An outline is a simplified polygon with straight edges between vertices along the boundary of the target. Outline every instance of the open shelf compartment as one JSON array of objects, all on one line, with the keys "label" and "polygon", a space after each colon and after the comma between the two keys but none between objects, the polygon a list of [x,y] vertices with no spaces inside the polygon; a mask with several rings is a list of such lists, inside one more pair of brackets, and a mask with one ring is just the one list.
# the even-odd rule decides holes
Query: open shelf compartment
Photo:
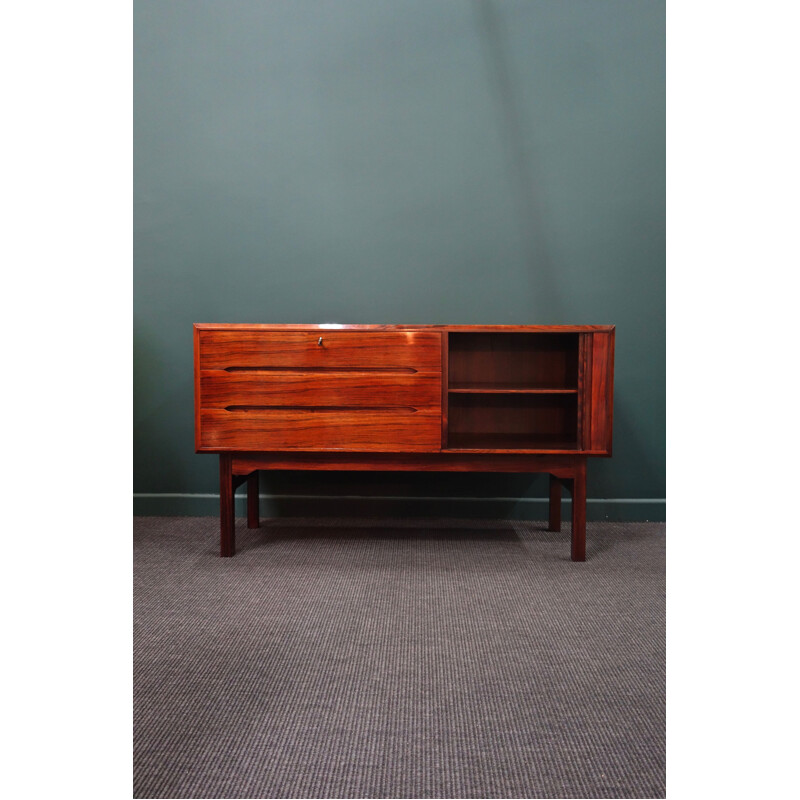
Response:
[{"label": "open shelf compartment", "polygon": [[450,332],[448,339],[448,415],[447,450],[575,451],[579,449],[579,333],[497,332]]},{"label": "open shelf compartment", "polygon": [[549,450],[577,450],[577,396],[573,394],[453,394],[449,398],[448,449]]},{"label": "open shelf compartment", "polygon": [[579,335],[571,333],[500,333],[469,332],[471,333],[449,333],[448,367],[449,371],[449,391],[485,391],[568,390],[577,391]]}]

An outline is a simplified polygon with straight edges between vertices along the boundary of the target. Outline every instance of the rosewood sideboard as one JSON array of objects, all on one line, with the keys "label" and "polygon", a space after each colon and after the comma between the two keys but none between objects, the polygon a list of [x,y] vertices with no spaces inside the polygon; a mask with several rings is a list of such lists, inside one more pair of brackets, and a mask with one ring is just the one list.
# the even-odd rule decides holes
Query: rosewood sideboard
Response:
[{"label": "rosewood sideboard", "polygon": [[572,494],[571,560],[585,561],[586,465],[588,456],[611,456],[614,346],[615,328],[609,325],[543,326],[194,324],[195,452],[220,455],[221,556],[234,556],[234,492],[240,484],[247,483],[247,525],[259,527],[258,470],[372,470],[549,473],[549,530],[560,531],[562,485]]}]

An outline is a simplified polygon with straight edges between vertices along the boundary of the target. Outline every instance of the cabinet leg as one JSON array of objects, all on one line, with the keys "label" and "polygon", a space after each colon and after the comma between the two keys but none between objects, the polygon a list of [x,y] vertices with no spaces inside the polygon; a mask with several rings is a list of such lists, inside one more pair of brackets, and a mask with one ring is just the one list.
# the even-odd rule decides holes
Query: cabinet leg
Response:
[{"label": "cabinet leg", "polygon": [[561,508],[562,486],[561,480],[554,475],[550,473],[549,496],[549,522],[548,531],[561,531]]},{"label": "cabinet leg", "polygon": [[571,557],[572,561],[586,561],[586,467],[585,462],[577,467],[572,482],[572,508]]},{"label": "cabinet leg", "polygon": [[260,524],[259,515],[259,473],[257,470],[249,474],[247,481],[247,524],[248,528],[258,528]]},{"label": "cabinet leg", "polygon": [[234,491],[232,471],[232,458],[230,454],[220,454],[220,557],[232,557],[235,553],[235,527],[234,504]]}]

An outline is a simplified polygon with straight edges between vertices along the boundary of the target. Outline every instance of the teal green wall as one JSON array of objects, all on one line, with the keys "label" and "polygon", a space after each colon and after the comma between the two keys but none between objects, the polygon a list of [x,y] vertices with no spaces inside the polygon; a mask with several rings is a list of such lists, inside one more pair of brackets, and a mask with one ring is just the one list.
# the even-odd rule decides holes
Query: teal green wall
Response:
[{"label": "teal green wall", "polygon": [[[642,0],[550,0],[518,2],[431,0],[136,0],[134,4],[134,489],[139,513],[213,513],[213,500],[195,496],[217,492],[217,458],[193,454],[192,322],[491,323],[614,323],[617,327],[614,458],[590,463],[589,497],[631,501],[665,497],[665,16],[664,3]],[[514,501],[546,494],[542,477],[282,474],[263,478],[262,492],[281,496],[266,509],[275,514],[314,511],[314,503],[286,496],[336,494],[398,497],[391,509],[405,512],[540,514],[538,504]],[[660,518],[662,502],[590,505],[594,515]],[[490,504],[401,500],[439,496],[512,498]]]}]

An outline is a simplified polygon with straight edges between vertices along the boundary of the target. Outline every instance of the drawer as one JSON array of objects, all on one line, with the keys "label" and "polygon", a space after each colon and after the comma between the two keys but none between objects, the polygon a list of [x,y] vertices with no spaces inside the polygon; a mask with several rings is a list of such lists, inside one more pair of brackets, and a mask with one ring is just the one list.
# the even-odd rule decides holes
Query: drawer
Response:
[{"label": "drawer", "polygon": [[333,450],[375,452],[406,452],[440,450],[441,420],[439,409],[418,410],[411,407],[392,406],[383,408],[369,407],[359,409],[349,408],[260,408],[256,410],[204,410],[200,412],[201,422],[200,449],[219,451],[260,451],[299,450],[308,451]]},{"label": "drawer", "polygon": [[441,372],[441,336],[438,332],[402,331],[372,332],[316,330],[310,331],[205,330],[199,330],[199,366],[201,370],[219,369],[232,371],[287,369],[291,370],[328,369],[344,369],[383,372],[404,371],[408,374],[424,371]]},{"label": "drawer", "polygon": [[220,409],[286,406],[346,406],[363,407],[386,406],[408,406],[439,409],[441,404],[441,373],[426,373],[338,371],[334,369],[314,372],[276,371],[249,371],[201,370],[200,375],[200,407],[204,409]]}]

